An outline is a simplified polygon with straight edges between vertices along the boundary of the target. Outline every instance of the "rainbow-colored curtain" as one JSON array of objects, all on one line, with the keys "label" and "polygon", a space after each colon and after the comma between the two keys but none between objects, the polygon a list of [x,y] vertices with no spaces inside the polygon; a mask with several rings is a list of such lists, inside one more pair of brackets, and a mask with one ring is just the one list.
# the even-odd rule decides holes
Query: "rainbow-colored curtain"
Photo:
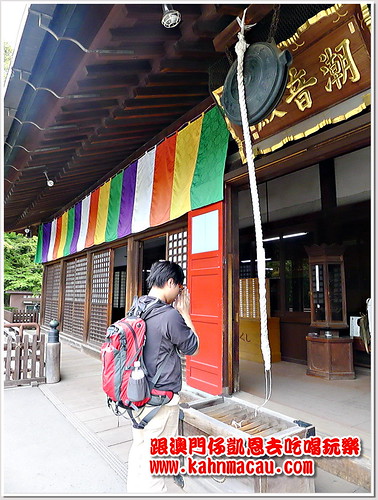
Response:
[{"label": "rainbow-colored curtain", "polygon": [[223,199],[223,178],[229,135],[224,119],[217,107],[213,107],[179,131],[167,138],[76,204],[57,219],[40,225],[36,258],[36,262],[46,262],[75,253],[92,246],[118,239],[177,218],[190,211],[216,202]]}]

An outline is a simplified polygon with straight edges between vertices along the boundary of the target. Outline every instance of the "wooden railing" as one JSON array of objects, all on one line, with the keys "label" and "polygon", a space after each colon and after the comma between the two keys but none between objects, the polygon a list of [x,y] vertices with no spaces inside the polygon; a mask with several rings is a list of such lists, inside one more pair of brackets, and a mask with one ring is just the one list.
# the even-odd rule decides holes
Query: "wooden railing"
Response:
[{"label": "wooden railing", "polygon": [[40,325],[37,323],[15,323],[17,322],[12,323],[4,322],[4,331],[5,335],[13,337],[13,339],[15,339],[15,335],[20,335],[22,340],[23,336],[24,330],[28,330],[29,335],[31,330],[35,330],[35,334],[39,337],[40,337]]},{"label": "wooden railing", "polygon": [[[46,383],[45,368],[45,334],[40,334],[39,325],[35,324],[8,324],[6,329],[4,329],[5,336],[3,350],[4,348],[4,383],[5,387],[31,384],[33,382]],[[37,328],[34,334],[23,332],[26,328],[30,331],[32,325]]]}]

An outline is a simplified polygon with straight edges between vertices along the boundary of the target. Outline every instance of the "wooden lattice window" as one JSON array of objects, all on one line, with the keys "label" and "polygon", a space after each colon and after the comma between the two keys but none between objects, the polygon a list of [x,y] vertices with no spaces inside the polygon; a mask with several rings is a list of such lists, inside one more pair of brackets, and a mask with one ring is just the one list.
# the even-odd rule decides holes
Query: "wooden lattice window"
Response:
[{"label": "wooden lattice window", "polygon": [[56,264],[50,265],[45,267],[45,283],[44,294],[45,298],[44,303],[43,320],[43,324],[48,327],[51,320],[59,320],[59,297],[61,278],[61,263]]},{"label": "wooden lattice window", "polygon": [[114,273],[113,296],[113,308],[125,308],[126,290],[126,269],[121,269],[119,270],[115,269]]},{"label": "wooden lattice window", "polygon": [[168,237],[168,247],[167,245],[168,260],[178,263],[183,269],[186,277],[187,263],[187,230],[182,230],[182,231],[169,234]]},{"label": "wooden lattice window", "polygon": [[107,326],[108,328],[108,305],[110,289],[110,250],[106,250],[93,254],[91,270],[91,282],[92,286],[91,293],[89,317],[89,341],[97,344],[103,342],[105,337]]},{"label": "wooden lattice window", "polygon": [[[180,265],[183,269],[186,280],[187,264],[187,249],[188,243],[187,230],[183,230],[181,231],[168,234],[167,256],[168,260],[175,262]],[[186,355],[180,355],[182,368],[182,378],[185,383],[186,381]]]},{"label": "wooden lattice window", "polygon": [[65,291],[63,309],[63,320],[62,329],[64,333],[67,333],[83,339],[84,329],[85,302],[86,296],[87,268],[87,257],[85,256],[67,262],[65,273]]},{"label": "wooden lattice window", "polygon": [[[259,302],[259,291],[258,278],[247,278],[239,280],[239,289],[240,317],[246,318],[260,319]],[[270,283],[269,279],[266,279],[266,286],[267,308],[267,316],[270,317]]]}]

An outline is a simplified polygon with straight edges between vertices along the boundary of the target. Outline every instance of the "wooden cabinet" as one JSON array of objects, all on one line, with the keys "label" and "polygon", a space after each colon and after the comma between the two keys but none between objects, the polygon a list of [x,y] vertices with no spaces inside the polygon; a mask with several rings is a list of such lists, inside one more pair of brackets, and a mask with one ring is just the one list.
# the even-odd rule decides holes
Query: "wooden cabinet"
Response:
[{"label": "wooden cabinet", "polygon": [[311,327],[327,330],[330,330],[332,334],[338,336],[340,330],[348,328],[347,320],[344,263],[343,257],[344,247],[337,245],[314,245],[306,248],[309,258],[311,309]]},{"label": "wooden cabinet", "polygon": [[334,337],[328,338],[324,336],[312,336],[310,335],[306,337],[307,345],[307,375],[316,376],[330,380],[335,379],[355,379],[355,374],[353,364],[353,338],[349,337]]}]

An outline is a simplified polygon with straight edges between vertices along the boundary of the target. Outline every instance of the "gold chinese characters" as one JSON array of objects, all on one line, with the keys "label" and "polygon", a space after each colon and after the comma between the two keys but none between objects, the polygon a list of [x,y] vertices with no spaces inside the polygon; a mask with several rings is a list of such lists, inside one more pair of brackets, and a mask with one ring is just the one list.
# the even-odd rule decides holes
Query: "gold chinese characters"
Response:
[{"label": "gold chinese characters", "polygon": [[319,57],[320,61],[326,65],[320,67],[320,69],[324,75],[329,75],[329,77],[325,89],[328,92],[332,92],[334,84],[340,90],[346,82],[348,78],[353,82],[360,80],[360,74],[353,58],[350,48],[350,39],[345,39],[336,47],[334,53],[331,48],[327,47]]},{"label": "gold chinese characters", "polygon": [[317,81],[317,77],[310,77],[309,79],[305,79],[306,71],[303,69],[298,70],[294,67],[289,70],[289,81],[287,85],[288,90],[289,88],[290,96],[286,98],[286,103],[290,104],[294,100],[300,110],[303,111],[307,108],[311,108],[312,104],[312,99],[308,87],[316,85]]}]

